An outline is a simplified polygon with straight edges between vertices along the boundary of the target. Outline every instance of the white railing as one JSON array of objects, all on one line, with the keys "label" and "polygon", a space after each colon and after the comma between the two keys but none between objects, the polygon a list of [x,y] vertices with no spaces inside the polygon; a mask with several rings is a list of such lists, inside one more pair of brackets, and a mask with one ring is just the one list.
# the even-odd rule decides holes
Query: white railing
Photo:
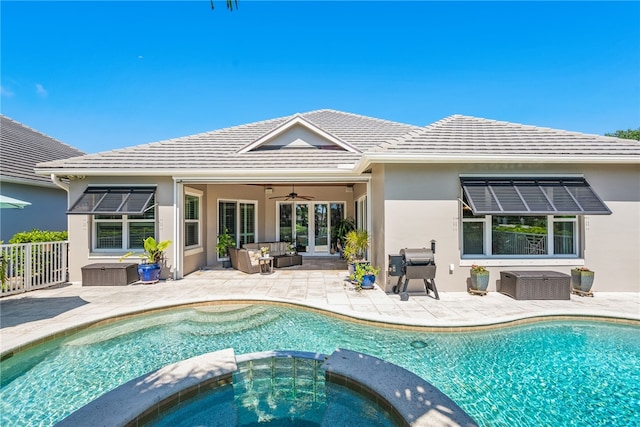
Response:
[{"label": "white railing", "polygon": [[68,260],[67,255],[68,241],[60,241],[56,242],[45,242],[14,244],[0,244],[0,271],[1,287],[0,296],[6,296],[46,287],[57,284],[63,283],[67,281]]}]

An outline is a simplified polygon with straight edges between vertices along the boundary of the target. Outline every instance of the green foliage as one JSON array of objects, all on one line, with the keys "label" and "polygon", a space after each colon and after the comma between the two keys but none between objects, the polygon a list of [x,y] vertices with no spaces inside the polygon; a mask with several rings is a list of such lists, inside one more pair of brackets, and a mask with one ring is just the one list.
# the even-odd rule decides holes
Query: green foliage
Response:
[{"label": "green foliage", "polygon": [[369,245],[369,236],[367,230],[353,230],[348,232],[345,238],[345,243],[343,251],[344,257],[350,262],[357,260],[364,260],[366,251]]},{"label": "green foliage", "polygon": [[27,232],[20,232],[15,234],[9,241],[10,244],[15,244],[37,242],[46,242],[63,241],[68,240],[68,231],[46,231],[35,229],[32,230]]},{"label": "green foliage", "polygon": [[228,247],[236,247],[236,242],[234,237],[229,234],[229,231],[226,227],[224,233],[218,235],[218,241],[216,245],[216,249],[219,256],[222,257],[226,256],[228,252]]},{"label": "green foliage", "polygon": [[620,130],[618,130],[612,133],[605,133],[605,136],[615,137],[625,139],[639,140],[640,142],[640,127],[636,129]]},{"label": "green foliage", "polygon": [[[235,8],[238,9],[238,0],[226,0],[226,5],[229,11],[233,11],[233,8],[235,4]],[[212,0],[210,0],[211,9],[214,10],[214,1]]]},{"label": "green foliage", "polygon": [[354,273],[349,276],[349,280],[356,285],[357,290],[361,290],[365,275],[370,275],[379,276],[380,268],[372,265],[368,262],[355,262],[355,268]]},{"label": "green foliage", "polygon": [[355,222],[353,218],[345,218],[336,224],[332,226],[332,244],[336,247],[339,241],[342,245],[345,241],[346,235],[351,231],[355,230],[356,228]]},{"label": "green foliage", "polygon": [[[8,259],[4,258],[6,257],[2,255],[0,255],[0,281],[2,289],[4,292],[7,279],[7,274],[9,263]],[[1,245],[1,240],[0,243]]]},{"label": "green foliage", "polygon": [[534,234],[547,235],[547,226],[531,226],[509,225],[497,225],[492,227],[494,231],[498,231],[516,233],[530,234]]},{"label": "green foliage", "polygon": [[476,274],[483,274],[488,273],[488,270],[483,266],[475,264],[473,264],[470,269],[471,271],[472,272]]},{"label": "green foliage", "polygon": [[154,237],[150,236],[144,240],[144,252],[142,253],[129,252],[121,257],[120,256],[120,261],[125,258],[132,256],[136,256],[141,258],[143,262],[152,263],[161,263],[164,257],[164,253],[171,243],[171,240],[166,240],[157,242]]}]

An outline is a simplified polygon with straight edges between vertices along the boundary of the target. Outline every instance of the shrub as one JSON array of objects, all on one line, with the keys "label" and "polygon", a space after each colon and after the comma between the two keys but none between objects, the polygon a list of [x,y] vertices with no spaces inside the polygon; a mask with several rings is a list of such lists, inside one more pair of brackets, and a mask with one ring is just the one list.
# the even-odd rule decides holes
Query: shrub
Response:
[{"label": "shrub", "polygon": [[64,241],[68,239],[68,231],[47,231],[34,229],[26,232],[20,232],[15,234],[9,241],[9,243],[14,244],[37,242],[45,242]]}]

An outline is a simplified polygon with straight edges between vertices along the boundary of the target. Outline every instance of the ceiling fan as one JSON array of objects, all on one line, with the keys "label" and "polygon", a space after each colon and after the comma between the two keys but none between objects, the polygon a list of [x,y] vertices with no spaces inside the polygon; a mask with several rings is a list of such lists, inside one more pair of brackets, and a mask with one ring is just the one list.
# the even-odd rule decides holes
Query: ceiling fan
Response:
[{"label": "ceiling fan", "polygon": [[307,200],[311,200],[315,198],[312,196],[298,195],[295,191],[295,185],[292,185],[292,192],[287,195],[283,196],[278,196],[270,197],[270,199],[276,199],[293,200],[298,199]]}]

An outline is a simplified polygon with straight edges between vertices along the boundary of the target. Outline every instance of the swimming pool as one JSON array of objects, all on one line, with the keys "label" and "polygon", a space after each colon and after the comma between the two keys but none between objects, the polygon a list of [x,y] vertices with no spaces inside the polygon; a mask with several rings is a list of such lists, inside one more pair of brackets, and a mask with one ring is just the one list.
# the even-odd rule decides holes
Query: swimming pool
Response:
[{"label": "swimming pool", "polygon": [[79,407],[112,388],[144,373],[189,357],[231,347],[239,354],[271,350],[297,350],[330,354],[339,347],[367,353],[409,369],[433,384],[449,396],[482,425],[640,425],[640,335],[638,327],[605,323],[583,322],[547,322],[483,332],[445,334],[413,332],[361,325],[301,309],[267,305],[235,307],[221,305],[171,311],[137,318],[90,330],[52,341],[3,361],[1,365],[0,412],[2,425],[52,425]]}]

